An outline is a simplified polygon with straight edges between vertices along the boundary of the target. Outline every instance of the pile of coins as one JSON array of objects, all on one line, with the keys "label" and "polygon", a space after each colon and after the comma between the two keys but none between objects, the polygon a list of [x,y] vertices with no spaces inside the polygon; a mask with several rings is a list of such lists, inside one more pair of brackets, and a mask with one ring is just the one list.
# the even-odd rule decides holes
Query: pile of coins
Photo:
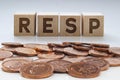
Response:
[{"label": "pile of coins", "polygon": [[[0,44],[4,45],[0,48],[0,60],[3,60],[1,66],[2,64],[2,70],[6,72],[19,73],[20,73],[20,75],[26,78],[36,79],[45,78],[52,76],[53,73],[66,73],[71,76],[79,78],[94,78],[100,75],[100,72],[109,69],[109,67],[114,66],[120,66],[120,47],[112,47],[108,44],[89,43],[77,42],[64,42],[60,44],[56,43],[40,44],[34,43],[30,43],[24,44],[16,42],[4,42]],[[33,58],[37,58],[38,59],[33,59]]]}]

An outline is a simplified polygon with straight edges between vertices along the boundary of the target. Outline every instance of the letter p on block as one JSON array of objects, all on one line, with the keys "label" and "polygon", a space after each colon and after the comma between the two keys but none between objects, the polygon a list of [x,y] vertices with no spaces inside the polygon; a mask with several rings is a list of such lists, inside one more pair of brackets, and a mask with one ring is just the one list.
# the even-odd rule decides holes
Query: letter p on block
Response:
[{"label": "letter p on block", "polygon": [[29,14],[26,13],[22,14],[24,13],[20,14],[22,13],[16,13],[14,16],[14,35],[17,36],[34,36],[36,32],[36,14],[34,13],[30,13],[32,14],[28,13]]},{"label": "letter p on block", "polygon": [[103,36],[104,34],[104,15],[100,13],[83,13],[82,16],[82,24],[83,22],[82,26],[83,32],[82,31],[83,36]]}]

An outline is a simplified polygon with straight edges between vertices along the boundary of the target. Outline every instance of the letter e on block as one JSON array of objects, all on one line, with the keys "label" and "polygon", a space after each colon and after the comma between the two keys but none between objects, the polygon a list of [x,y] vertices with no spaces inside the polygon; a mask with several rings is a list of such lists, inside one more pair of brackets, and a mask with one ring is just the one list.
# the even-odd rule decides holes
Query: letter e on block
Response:
[{"label": "letter e on block", "polygon": [[58,36],[58,14],[56,13],[50,13],[44,12],[46,13],[38,13],[37,17],[38,19],[38,36]]},{"label": "letter e on block", "polygon": [[29,14],[25,13],[18,13],[14,14],[14,35],[17,36],[31,36],[35,35],[36,31],[36,14],[34,13],[27,13]]},{"label": "letter e on block", "polygon": [[83,31],[82,32],[83,36],[103,36],[104,34],[104,15],[100,13],[83,13],[82,16],[82,29]]},{"label": "letter e on block", "polygon": [[81,18],[80,14],[68,14],[64,13],[66,14],[60,14],[60,35],[63,36],[80,36],[81,22]]}]

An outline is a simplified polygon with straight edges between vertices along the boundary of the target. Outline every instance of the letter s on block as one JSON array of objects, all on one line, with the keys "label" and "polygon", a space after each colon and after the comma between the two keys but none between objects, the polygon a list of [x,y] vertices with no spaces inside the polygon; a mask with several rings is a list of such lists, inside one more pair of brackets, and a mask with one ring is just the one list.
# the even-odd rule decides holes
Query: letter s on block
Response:
[{"label": "letter s on block", "polygon": [[71,33],[77,32],[76,31],[76,25],[69,22],[76,22],[76,19],[72,18],[68,18],[66,21],[66,25],[69,27],[70,27],[74,28],[71,30],[67,28],[66,31],[66,32]]}]

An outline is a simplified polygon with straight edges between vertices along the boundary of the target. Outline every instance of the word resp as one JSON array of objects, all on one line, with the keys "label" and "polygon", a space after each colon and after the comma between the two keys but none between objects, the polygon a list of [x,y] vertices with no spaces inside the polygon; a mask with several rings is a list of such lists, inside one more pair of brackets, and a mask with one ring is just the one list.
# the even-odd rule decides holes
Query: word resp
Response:
[{"label": "word resp", "polygon": [[101,13],[89,13],[75,14],[69,13],[71,14],[64,14],[60,13],[62,14],[54,13],[27,13],[29,14],[25,13],[18,13],[14,14],[14,35],[17,36],[36,36],[34,35],[41,36],[103,36],[104,34],[104,15]]}]

